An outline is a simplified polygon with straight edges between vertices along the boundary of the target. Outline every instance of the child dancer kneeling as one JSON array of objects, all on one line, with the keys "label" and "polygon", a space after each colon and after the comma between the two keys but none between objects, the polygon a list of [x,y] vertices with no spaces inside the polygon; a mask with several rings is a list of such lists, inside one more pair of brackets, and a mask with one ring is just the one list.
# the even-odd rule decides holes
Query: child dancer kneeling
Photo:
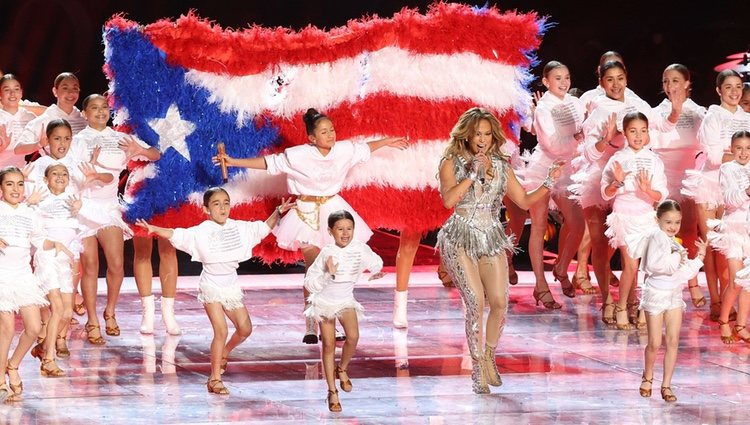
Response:
[{"label": "child dancer kneeling", "polygon": [[[228,357],[232,350],[246,339],[252,331],[252,324],[247,310],[243,302],[243,294],[238,281],[237,269],[240,262],[248,260],[252,257],[252,250],[270,231],[277,223],[281,215],[294,205],[285,199],[265,222],[234,220],[229,218],[230,208],[230,196],[223,188],[213,187],[204,192],[203,201],[204,210],[210,219],[194,227],[173,229],[154,226],[141,219],[135,223],[149,232],[169,240],[176,248],[191,254],[192,260],[203,263],[203,269],[200,277],[198,300],[202,302],[214,331],[210,354],[211,374],[207,384],[208,392],[223,395],[230,394],[221,379],[221,374],[226,370]],[[235,327],[235,332],[227,342],[227,325],[224,314],[230,319]]]},{"label": "child dancer kneeling", "polygon": [[308,298],[309,306],[304,313],[306,317],[314,319],[319,323],[322,339],[324,372],[328,387],[328,394],[327,398],[330,411],[338,412],[342,410],[335,384],[334,369],[335,346],[335,318],[343,325],[346,336],[340,362],[335,368],[342,390],[349,393],[353,388],[347,373],[347,368],[356,348],[359,335],[358,320],[364,308],[353,298],[353,286],[359,279],[364,270],[369,270],[372,274],[369,280],[377,279],[385,275],[381,272],[383,260],[363,242],[353,240],[355,224],[353,214],[344,210],[339,210],[328,215],[328,230],[336,243],[326,245],[308,270],[303,284],[310,294]]},{"label": "child dancer kneeling", "polygon": [[666,348],[661,393],[663,400],[674,403],[677,399],[671,389],[671,381],[676,363],[682,317],[682,312],[686,306],[682,298],[682,293],[685,282],[695,277],[701,268],[708,243],[699,239],[695,243],[698,249],[697,257],[688,261],[686,250],[676,242],[674,237],[679,231],[682,217],[679,204],[672,200],[665,200],[659,204],[656,212],[658,227],[642,234],[630,236],[626,238],[631,257],[635,259],[641,258],[641,268],[647,275],[642,290],[642,296],[639,309],[646,312],[646,320],[648,332],[648,343],[644,351],[644,370],[639,390],[641,397],[650,397],[652,393],[653,373],[656,355],[661,345],[662,325],[666,328]]}]

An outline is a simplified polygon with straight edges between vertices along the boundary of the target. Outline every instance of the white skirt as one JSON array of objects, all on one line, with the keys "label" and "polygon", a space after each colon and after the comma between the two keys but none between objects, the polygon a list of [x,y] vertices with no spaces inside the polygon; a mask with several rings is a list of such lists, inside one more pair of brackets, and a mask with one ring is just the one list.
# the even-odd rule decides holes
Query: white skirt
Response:
[{"label": "white skirt", "polygon": [[750,234],[749,236],[746,222],[729,221],[714,219],[710,219],[706,221],[709,229],[707,235],[707,239],[714,250],[721,252],[727,259],[737,259],[742,260],[750,255]]},{"label": "white skirt", "polygon": [[[295,251],[306,245],[312,245],[322,249],[326,245],[335,241],[328,231],[328,216],[332,213],[339,210],[346,210],[351,213],[355,221],[354,238],[364,243],[372,236],[372,232],[366,223],[342,197],[335,195],[318,208],[315,202],[308,202],[297,199],[296,204],[296,209],[291,210],[280,220],[279,224],[273,231],[279,247],[286,250]],[[301,216],[305,218],[306,222],[302,220]]]},{"label": "white skirt", "polygon": [[613,212],[608,215],[606,219],[606,223],[608,227],[604,234],[610,239],[610,246],[617,248],[622,246],[626,246],[626,236],[631,235],[636,235],[647,231],[657,225],[654,211],[637,215],[633,215]]},{"label": "white skirt", "polygon": [[[0,312],[18,312],[22,307],[33,306],[43,307],[49,305],[44,293],[41,288],[38,278],[29,271],[14,273],[10,273],[6,275],[0,276]],[[26,268],[31,268],[27,264]]]},{"label": "white skirt", "polygon": [[572,183],[567,187],[571,194],[569,198],[576,201],[583,209],[595,206],[606,210],[610,205],[609,201],[604,200],[601,194],[601,187],[602,171],[594,167],[585,167],[571,176]]},{"label": "white skirt", "polygon": [[243,297],[243,292],[240,286],[237,274],[217,275],[209,274],[204,271],[200,277],[198,299],[202,304],[216,303],[220,303],[225,310],[233,310],[245,307]]},{"label": "white skirt", "polygon": [[694,200],[695,204],[706,204],[708,209],[715,209],[724,204],[723,193],[719,181],[719,170],[702,171],[700,170],[687,170],[685,173],[686,177],[683,183],[681,194]]},{"label": "white skirt", "polygon": [[59,289],[61,293],[69,294],[73,293],[73,274],[71,260],[65,253],[60,252],[55,255],[55,249],[49,250],[37,250],[34,256],[34,275],[39,279],[43,293],[47,294],[53,289]]},{"label": "white skirt", "polygon": [[[531,191],[537,189],[545,180],[549,172],[549,167],[554,163],[555,159],[551,158],[541,151],[536,151],[529,156],[523,158],[526,163],[525,167],[517,172],[517,176],[520,175],[523,187],[527,191]],[[571,160],[566,160],[564,164],[561,168],[561,176],[555,183],[552,189],[552,193],[557,196],[569,196],[568,188],[574,181],[570,178],[574,172],[573,166],[571,164]],[[553,202],[550,203],[552,208]]]},{"label": "white skirt", "polygon": [[92,236],[95,236],[98,231],[104,228],[111,227],[117,227],[121,229],[125,240],[131,239],[133,235],[132,229],[125,223],[122,217],[123,208],[117,200],[85,199],[85,202],[89,202],[94,204],[95,208],[87,208],[79,214],[79,219],[82,228],[81,239]]},{"label": "white skirt", "polygon": [[363,318],[364,309],[361,304],[357,302],[353,295],[353,290],[354,282],[333,282],[326,285],[319,293],[311,293],[308,298],[309,307],[304,311],[304,315],[313,319],[318,322],[338,318],[347,309],[353,309],[360,320]]},{"label": "white skirt", "polygon": [[643,310],[652,315],[657,315],[667,311],[679,308],[683,310],[687,307],[683,299],[683,289],[681,284],[673,289],[657,289],[650,285],[647,279],[642,286],[641,291],[641,299],[639,309]]}]

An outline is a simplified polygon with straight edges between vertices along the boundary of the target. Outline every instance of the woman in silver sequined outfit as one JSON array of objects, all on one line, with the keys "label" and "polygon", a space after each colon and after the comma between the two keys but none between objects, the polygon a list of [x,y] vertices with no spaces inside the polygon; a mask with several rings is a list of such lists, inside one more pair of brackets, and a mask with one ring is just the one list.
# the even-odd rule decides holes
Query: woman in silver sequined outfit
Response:
[{"label": "woman in silver sequined outfit", "polygon": [[[523,210],[546,196],[560,173],[558,162],[553,164],[547,178],[541,186],[532,192],[526,193],[499,148],[505,141],[499,122],[488,110],[476,107],[464,112],[452,129],[450,144],[441,160],[439,172],[441,197],[446,208],[456,208],[439,232],[438,241],[442,262],[459,291],[465,308],[465,327],[472,364],[472,390],[478,394],[490,393],[488,385],[498,386],[502,384],[495,360],[495,349],[504,325],[508,299],[508,267],[506,250],[513,250],[513,245],[504,232],[499,217],[502,199],[505,194]],[[484,297],[491,308],[487,319],[485,345],[482,351]]]}]

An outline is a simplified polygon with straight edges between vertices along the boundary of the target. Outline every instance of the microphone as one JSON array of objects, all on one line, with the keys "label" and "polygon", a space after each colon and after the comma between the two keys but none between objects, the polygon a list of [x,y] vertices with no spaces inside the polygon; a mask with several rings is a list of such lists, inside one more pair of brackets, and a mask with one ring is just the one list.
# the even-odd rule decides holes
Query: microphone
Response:
[{"label": "microphone", "polygon": [[228,183],[228,169],[226,164],[226,160],[221,156],[226,155],[224,142],[219,142],[217,145],[217,150],[220,157],[220,164],[222,175],[223,183]]},{"label": "microphone", "polygon": [[484,164],[480,162],[478,167],[477,174],[479,182],[483,185],[485,184],[485,168]]}]

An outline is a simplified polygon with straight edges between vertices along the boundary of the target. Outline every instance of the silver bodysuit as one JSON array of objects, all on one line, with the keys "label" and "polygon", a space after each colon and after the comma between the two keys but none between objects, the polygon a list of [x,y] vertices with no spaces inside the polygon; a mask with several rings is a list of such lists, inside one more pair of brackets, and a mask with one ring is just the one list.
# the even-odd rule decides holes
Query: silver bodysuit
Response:
[{"label": "silver bodysuit", "polygon": [[[477,180],[455,207],[454,211],[438,233],[437,246],[441,253],[441,261],[459,291],[463,301],[465,310],[465,328],[468,345],[473,365],[472,379],[474,391],[478,393],[488,392],[486,384],[482,384],[481,374],[488,372],[482,370],[481,361],[483,354],[479,343],[483,317],[484,295],[488,293],[501,298],[497,300],[488,298],[490,306],[500,305],[499,320],[488,323],[492,314],[488,317],[487,328],[494,327],[488,333],[487,345],[491,346],[493,357],[491,363],[495,373],[494,348],[504,327],[508,298],[508,280],[506,250],[512,251],[514,247],[511,239],[504,234],[504,227],[499,218],[503,198],[507,189],[507,161],[498,157],[492,157],[492,179],[488,177],[483,185]],[[457,184],[467,178],[470,170],[469,165],[463,157],[457,157],[454,161],[454,170]],[[481,299],[477,293],[481,290]],[[496,334],[497,338],[491,341]]]}]

